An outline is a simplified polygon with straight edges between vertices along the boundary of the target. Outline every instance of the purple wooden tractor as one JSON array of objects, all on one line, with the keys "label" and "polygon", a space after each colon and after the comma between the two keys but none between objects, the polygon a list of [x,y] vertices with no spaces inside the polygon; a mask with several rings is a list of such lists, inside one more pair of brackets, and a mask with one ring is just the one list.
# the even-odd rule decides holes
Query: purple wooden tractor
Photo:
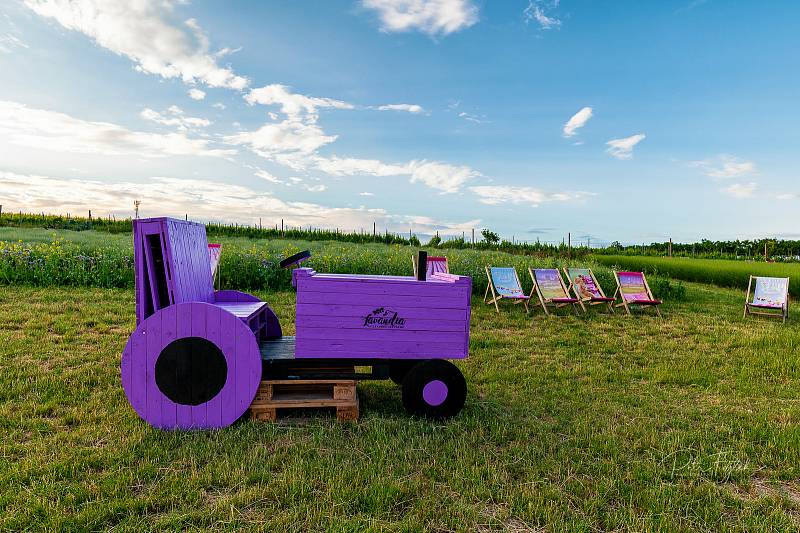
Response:
[{"label": "purple wooden tractor", "polygon": [[[466,396],[466,383],[459,369],[446,359],[462,359],[468,356],[471,278],[439,273],[424,280],[426,268],[419,269],[421,277],[320,274],[309,268],[295,268],[291,280],[297,290],[296,337],[283,336],[279,320],[267,303],[240,291],[214,291],[204,225],[167,218],[134,220],[134,253],[137,327],[126,343],[121,362],[122,382],[127,398],[138,415],[153,426],[161,429],[220,428],[230,425],[247,411],[263,377],[290,379],[302,372],[303,379],[390,379],[402,385],[403,405],[413,414],[436,418],[452,417],[462,409]],[[311,254],[304,252],[283,261],[281,267],[297,266]],[[341,372],[341,368],[370,367],[370,372]]]}]

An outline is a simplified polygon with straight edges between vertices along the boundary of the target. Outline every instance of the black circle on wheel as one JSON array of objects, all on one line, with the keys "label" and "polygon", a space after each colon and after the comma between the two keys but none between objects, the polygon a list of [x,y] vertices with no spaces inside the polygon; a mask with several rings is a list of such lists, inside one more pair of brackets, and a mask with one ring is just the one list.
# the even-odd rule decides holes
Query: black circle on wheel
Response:
[{"label": "black circle on wheel", "polygon": [[418,363],[409,370],[402,383],[402,398],[405,408],[412,414],[435,419],[442,419],[454,416],[460,412],[465,402],[467,390],[465,379],[459,369],[449,361],[443,360],[431,360]]},{"label": "black circle on wheel", "polygon": [[311,254],[309,250],[305,250],[292,255],[282,260],[281,260],[279,264],[281,268],[287,268],[295,264],[299,264],[306,259],[310,258]]},{"label": "black circle on wheel", "polygon": [[389,377],[396,385],[401,385],[405,377],[413,366],[419,363],[419,361],[396,360],[389,363]]},{"label": "black circle on wheel", "polygon": [[176,340],[167,345],[159,355],[155,365],[155,379],[157,387],[168,398],[176,404],[196,406],[211,400],[221,391],[227,381],[227,363],[223,353],[212,341],[198,337],[184,337]]}]

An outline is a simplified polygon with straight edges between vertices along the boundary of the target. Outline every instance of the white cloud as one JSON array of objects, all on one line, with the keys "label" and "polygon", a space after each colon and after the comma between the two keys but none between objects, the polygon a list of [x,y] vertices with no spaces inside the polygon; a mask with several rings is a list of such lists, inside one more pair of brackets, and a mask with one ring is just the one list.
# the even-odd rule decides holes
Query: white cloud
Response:
[{"label": "white cloud", "polygon": [[[237,145],[246,145],[257,154],[298,171],[315,168],[333,176],[358,175],[391,176],[408,175],[412,183],[419,182],[445,193],[457,192],[464,183],[480,174],[466,166],[457,166],[424,160],[416,160],[403,164],[387,164],[378,160],[353,158],[324,157],[316,153],[319,149],[335,141],[338,136],[326,134],[317,123],[319,108],[354,109],[352,104],[335,99],[314,97],[294,93],[285,85],[274,84],[251,90],[244,98],[250,104],[277,105],[287,118],[281,122],[268,123],[255,131],[245,132],[225,137],[226,142]],[[402,107],[403,111],[416,112],[413,104],[394,104]]]},{"label": "white cloud", "polygon": [[250,104],[275,105],[280,106],[282,112],[290,118],[297,120],[301,118],[308,121],[316,121],[318,108],[353,109],[353,105],[346,102],[328,98],[311,97],[291,92],[290,87],[279,84],[272,84],[263,87],[250,90],[244,99]]},{"label": "white cloud", "polygon": [[796,193],[783,193],[775,195],[776,199],[781,200],[792,200],[796,199],[800,197],[800,194]]},{"label": "white cloud", "polygon": [[215,58],[220,58],[237,53],[243,49],[243,47],[232,48],[227,47],[223,48],[213,54]]},{"label": "white cloud", "polygon": [[183,0],[146,0],[128,1],[106,0],[24,0],[25,4],[40,16],[53,19],[67,29],[83,33],[108,50],[131,59],[139,71],[159,75],[168,79],[179,78],[186,83],[201,82],[211,87],[223,87],[240,90],[246,88],[249,82],[246,78],[235,74],[230,68],[218,66],[214,54],[209,52],[209,39],[194,19],[186,20],[185,29],[170,22],[176,4],[181,4]]},{"label": "white cloud", "polygon": [[740,177],[756,173],[756,166],[754,162],[746,160],[727,154],[721,154],[715,157],[703,160],[690,162],[688,166],[700,169],[707,176],[716,179],[726,179]]},{"label": "white cloud", "polygon": [[225,110],[226,108],[225,104],[219,102],[212,104],[212,108],[213,107],[220,110]]},{"label": "white cloud", "polygon": [[439,190],[445,193],[454,193],[459,191],[462,185],[481,174],[467,166],[455,166],[443,163],[422,160],[420,161],[413,161],[408,164],[411,174],[411,183],[420,182],[431,188]]},{"label": "white cloud", "polygon": [[114,155],[135,155],[146,158],[176,155],[209,156],[227,156],[237,153],[233,150],[212,149],[208,140],[189,138],[183,133],[160,134],[132,131],[115,124],[104,122],[84,121],[59,112],[31,108],[15,102],[0,101],[0,146],[4,141],[10,144],[52,151],[91,154]]},{"label": "white cloud", "polygon": [[423,216],[398,217],[398,219],[404,221],[407,229],[411,227],[415,234],[431,235],[436,232],[443,233],[449,233],[453,235],[457,235],[462,232],[467,232],[472,229],[480,226],[481,220],[475,219],[458,223],[456,222],[439,221],[431,217]]},{"label": "white cloud", "polygon": [[757,188],[757,183],[753,182],[747,183],[734,183],[722,189],[722,192],[735,198],[747,198],[752,196]]},{"label": "white cloud", "polygon": [[189,97],[194,100],[202,100],[205,98],[206,94],[205,92],[199,89],[195,88],[191,88],[188,92]]},{"label": "white cloud", "polygon": [[4,35],[0,35],[0,53],[11,53],[17,48],[29,48],[29,46],[14,35],[10,33]]},{"label": "white cloud", "polygon": [[411,183],[419,182],[429,187],[445,193],[457,193],[465,183],[482,175],[468,166],[458,166],[435,161],[421,160],[414,160],[404,164],[388,164],[374,159],[340,158],[335,156],[328,158],[318,156],[311,159],[315,168],[333,176],[358,175],[389,176],[409,176]]},{"label": "white cloud", "polygon": [[[288,119],[279,123],[269,123],[254,131],[248,131],[224,137],[227,143],[235,145],[246,145],[255,153],[263,157],[276,160],[293,168],[302,168],[302,158],[311,154],[318,149],[336,140],[337,135],[326,135],[322,129],[315,123],[305,123],[301,121]],[[281,155],[285,157],[277,157]]]},{"label": "white cloud", "polygon": [[281,179],[268,172],[261,169],[255,170],[255,176],[265,180],[272,183],[279,184],[284,183]]},{"label": "white cloud", "polygon": [[372,220],[387,221],[385,210],[334,208],[303,202],[286,202],[275,197],[240,185],[203,180],[154,177],[143,183],[53,178],[40,176],[22,175],[0,171],[0,196],[7,205],[15,205],[25,210],[53,212],[81,212],[90,208],[96,210],[100,208],[123,216],[131,214],[134,198],[142,201],[141,212],[143,216],[182,216],[186,213],[195,220],[220,220],[252,223],[259,217],[276,220],[284,218],[287,224],[321,227],[328,226],[333,219],[344,227],[371,224]]},{"label": "white cloud", "polygon": [[545,202],[562,202],[580,199],[591,195],[591,193],[581,192],[564,192],[548,193],[539,189],[528,187],[506,186],[476,186],[469,189],[478,196],[481,203],[492,205],[499,205],[508,203],[516,205],[522,204],[536,206]]},{"label": "white cloud", "polygon": [[192,220],[205,221],[211,220],[255,224],[261,217],[263,222],[284,220],[287,225],[326,228],[337,227],[346,230],[371,227],[374,221],[379,228],[387,228],[391,231],[407,232],[410,224],[414,225],[415,231],[457,231],[479,225],[479,220],[456,223],[437,220],[429,217],[389,214],[384,209],[331,207],[307,202],[286,202],[272,195],[235,184],[195,179],[178,179],[166,177],[152,177],[144,183],[60,178],[18,174],[0,170],[0,203],[14,209],[36,212],[67,213],[84,212],[91,208],[97,214],[133,215],[133,200],[141,200],[140,216],[170,216],[183,217],[186,213]]},{"label": "white cloud", "polygon": [[[297,170],[307,167],[306,158],[322,147],[337,140],[337,135],[327,135],[317,123],[319,108],[354,109],[352,104],[328,98],[317,98],[291,92],[290,88],[284,85],[274,84],[251,90],[244,98],[250,104],[277,105],[287,118],[281,122],[268,123],[257,130],[244,132],[226,137],[226,142],[238,145],[246,145],[254,152],[263,157],[275,160]],[[278,116],[270,112],[270,118],[275,121]]]},{"label": "white cloud", "polygon": [[379,106],[377,109],[381,111],[402,111],[414,114],[419,114],[424,112],[424,109],[420,106],[416,104],[390,104]]},{"label": "white cloud", "polygon": [[374,176],[397,176],[410,174],[408,167],[404,165],[394,165],[384,163],[378,160],[370,159],[348,158],[341,158],[334,156],[329,158],[317,156],[312,159],[315,168],[333,176],[371,175]]},{"label": "white cloud", "polygon": [[587,106],[581,109],[568,120],[563,127],[563,137],[568,138],[575,136],[578,129],[583,128],[593,114],[593,109]]},{"label": "white cloud", "polygon": [[149,108],[145,108],[140,114],[143,119],[167,126],[174,126],[181,131],[186,131],[190,129],[207,127],[213,123],[206,119],[195,117],[186,116],[180,107],[173,105],[168,108],[166,114],[162,114]]},{"label": "white cloud", "polygon": [[463,119],[477,124],[481,124],[489,121],[486,121],[484,116],[478,116],[470,113],[464,112],[458,112],[458,116]]},{"label": "white cloud", "polygon": [[646,138],[646,134],[640,133],[625,138],[609,140],[606,144],[610,147],[606,150],[611,156],[621,160],[631,159],[633,156],[633,149],[637,144]]},{"label": "white cloud", "polygon": [[547,30],[560,28],[561,24],[561,20],[553,16],[549,16],[545,10],[558,7],[559,0],[546,1],[540,0],[529,0],[529,5],[523,12],[523,16],[526,24],[533,21],[537,23],[541,29]]},{"label": "white cloud", "polygon": [[478,9],[471,0],[362,0],[362,5],[366,8],[376,11],[381,21],[381,29],[386,32],[404,32],[414,30],[420,31],[431,36],[447,35],[474,25],[478,20]]},{"label": "white cloud", "polygon": [[374,193],[364,191],[366,192],[362,192],[358,194],[361,196],[368,197],[374,196]]},{"label": "white cloud", "polygon": [[328,188],[323,184],[318,184],[316,185],[305,185],[303,186],[307,191],[312,192],[322,192],[326,190]]}]

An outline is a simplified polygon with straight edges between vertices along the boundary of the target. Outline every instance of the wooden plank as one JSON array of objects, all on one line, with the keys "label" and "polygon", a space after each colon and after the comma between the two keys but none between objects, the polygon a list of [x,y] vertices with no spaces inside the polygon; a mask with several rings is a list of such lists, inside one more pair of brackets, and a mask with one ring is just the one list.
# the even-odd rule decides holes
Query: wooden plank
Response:
[{"label": "wooden plank", "polygon": [[147,336],[144,331],[136,331],[131,339],[131,367],[130,402],[135,411],[141,416],[144,417],[146,413],[147,401],[147,387],[146,382],[148,373],[146,358],[137,355],[146,352],[147,340]]},{"label": "wooden plank", "polygon": [[[182,338],[191,336],[192,332],[191,326],[192,320],[192,307],[182,308],[182,315],[178,317],[177,328],[177,337]],[[191,427],[192,421],[192,414],[191,407],[187,405],[182,405],[176,404],[176,424],[178,428],[187,429]]]},{"label": "wooden plank", "polygon": [[462,343],[465,324],[462,323],[460,328],[447,331],[439,330],[420,330],[406,329],[400,330],[394,329],[344,328],[331,326],[331,327],[308,328],[303,330],[303,339],[326,339],[330,340],[367,341],[400,342],[412,340],[421,343],[435,342],[454,343]]},{"label": "wooden plank", "polygon": [[260,383],[259,392],[250,406],[251,419],[273,421],[277,419],[278,410],[291,409],[295,410],[329,408],[335,408],[338,420],[343,421],[354,420],[358,418],[359,410],[359,403],[355,380],[265,380]]},{"label": "wooden plank", "polygon": [[[207,306],[201,305],[193,306],[191,321],[191,335],[195,337],[206,338],[206,322]],[[192,423],[193,427],[207,427],[208,423],[207,402],[202,404],[191,407],[192,415]],[[194,396],[194,389],[191,394]]]},{"label": "wooden plank", "polygon": [[362,331],[366,334],[371,331],[391,331],[400,334],[413,331],[463,331],[466,326],[466,321],[438,321],[434,319],[404,318],[398,313],[399,317],[403,318],[404,323],[402,328],[365,327],[365,317],[344,317],[330,316],[326,317],[316,316],[296,316],[296,326],[298,333],[297,337],[305,337],[305,329],[324,328],[332,328],[353,329]]},{"label": "wooden plank", "polygon": [[156,313],[147,320],[146,351],[146,365],[148,377],[147,376],[146,408],[148,415],[148,421],[155,427],[162,427],[161,412],[161,400],[163,395],[157,386],[155,379],[155,365],[160,353],[161,331],[161,313]]},{"label": "wooden plank", "polygon": [[[296,307],[296,315],[307,317],[318,316],[327,317],[331,316],[342,317],[364,317],[375,310],[375,306],[359,305],[348,305],[328,304],[320,303],[316,304],[310,303],[306,304],[302,303],[298,303]],[[425,318],[433,316],[443,321],[464,321],[464,303],[459,308],[447,309],[439,309],[432,311],[427,308],[394,306],[391,308],[405,318]]]},{"label": "wooden plank", "polygon": [[297,292],[297,304],[324,304],[329,303],[337,305],[361,305],[379,307],[415,307],[431,309],[456,309],[463,310],[465,306],[464,298],[411,296],[392,296],[349,294],[338,294],[307,292]]},{"label": "wooden plank", "polygon": [[295,355],[295,337],[291,336],[292,337],[281,337],[277,339],[269,339],[260,341],[259,348],[262,359],[294,359]]},{"label": "wooden plank", "polygon": [[[238,360],[240,355],[246,353],[249,345],[253,340],[252,333],[246,328],[232,328],[226,331],[235,331],[236,343],[236,348],[235,357],[237,361],[234,377],[233,385],[236,391],[236,396],[237,408],[243,411],[247,409],[252,398],[244,399],[245,395],[243,391],[249,389],[251,380],[254,379],[250,369],[246,363]],[[228,320],[238,320],[234,317],[227,314]],[[255,377],[255,380],[260,380],[260,368],[258,373]],[[261,360],[259,356],[257,364],[261,365]]]},{"label": "wooden plank", "polygon": [[[165,347],[170,343],[177,339],[177,314],[174,306],[170,306],[161,311],[161,345]],[[177,423],[177,406],[171,402],[165,401],[161,401],[161,414],[164,427],[175,427]]]},{"label": "wooden plank", "polygon": [[[212,306],[208,306],[206,312],[205,338],[219,348],[222,346],[222,336],[228,333],[222,327],[221,311],[218,307]],[[209,402],[207,406],[207,416],[208,424],[212,427],[222,427],[222,402],[217,399]]]},{"label": "wooden plank", "polygon": [[312,277],[299,280],[297,285],[298,291],[320,292],[327,293],[347,293],[384,295],[442,297],[457,297],[468,294],[468,288],[462,285],[447,283],[424,282],[408,283],[389,283],[385,282],[377,283],[364,280],[343,281],[323,280]]},{"label": "wooden plank", "polygon": [[434,357],[447,358],[465,357],[467,347],[463,341],[455,342],[418,342],[414,341],[402,342],[373,341],[369,340],[345,340],[341,341],[318,339],[298,339],[295,358],[324,356],[332,357],[334,353],[336,357],[363,357],[366,353],[371,357],[382,357],[386,358],[399,357],[408,354],[416,356],[420,354],[430,354]]},{"label": "wooden plank", "polygon": [[[431,279],[424,281],[418,281],[415,277],[411,276],[381,275],[357,274],[333,273],[319,273],[313,271],[302,276],[306,278],[314,278],[320,280],[352,281],[357,280],[383,284],[387,283],[410,284],[422,283],[426,284],[430,283],[447,284],[451,285],[459,282],[448,280],[443,280]],[[459,276],[459,281],[464,282],[468,279],[468,276]]]},{"label": "wooden plank", "polygon": [[[238,373],[238,363],[236,358],[237,340],[236,335],[232,334],[230,315],[221,312],[221,323],[220,328],[224,333],[221,338],[221,342],[220,347],[226,355],[228,382],[235,380]],[[220,394],[220,401],[222,405],[235,405],[236,388],[227,382]],[[234,356],[230,358],[229,354]]]}]

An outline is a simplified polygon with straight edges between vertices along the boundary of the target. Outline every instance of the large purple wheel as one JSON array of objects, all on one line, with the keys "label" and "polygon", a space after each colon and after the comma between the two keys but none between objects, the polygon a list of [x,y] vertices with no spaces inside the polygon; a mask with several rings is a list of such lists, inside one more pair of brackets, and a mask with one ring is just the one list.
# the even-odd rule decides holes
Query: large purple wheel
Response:
[{"label": "large purple wheel", "polygon": [[154,427],[161,429],[206,429],[226,427],[242,416],[249,407],[260,383],[262,366],[259,348],[254,335],[246,324],[231,313],[211,304],[199,302],[191,302],[173,305],[156,312],[141,323],[129,338],[122,356],[121,369],[123,387],[129,402],[139,416]]}]

